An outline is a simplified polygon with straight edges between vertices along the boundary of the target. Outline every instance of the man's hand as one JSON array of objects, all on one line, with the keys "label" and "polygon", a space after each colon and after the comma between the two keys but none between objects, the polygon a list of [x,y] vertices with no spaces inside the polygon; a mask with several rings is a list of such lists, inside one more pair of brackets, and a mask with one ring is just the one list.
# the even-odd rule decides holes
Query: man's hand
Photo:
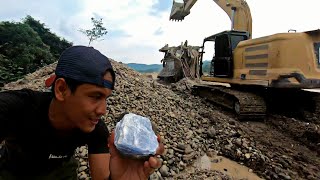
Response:
[{"label": "man's hand", "polygon": [[[160,168],[161,164],[160,160],[156,157],[150,157],[147,161],[125,158],[119,154],[119,152],[116,148],[114,144],[114,142],[115,134],[113,130],[109,139],[109,147],[111,156],[110,161],[110,167],[111,179],[120,180],[128,180],[126,179],[135,180],[145,180],[156,170],[154,169]],[[158,135],[158,139],[159,145],[156,152],[156,155],[161,155],[164,151],[164,147],[162,143],[160,142],[160,138]]]}]

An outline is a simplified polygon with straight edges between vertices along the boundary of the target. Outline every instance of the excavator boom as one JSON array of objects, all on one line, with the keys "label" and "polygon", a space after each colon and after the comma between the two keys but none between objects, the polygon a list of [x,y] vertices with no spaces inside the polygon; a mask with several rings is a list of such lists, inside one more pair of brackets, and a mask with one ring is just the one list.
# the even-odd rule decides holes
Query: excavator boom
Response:
[{"label": "excavator boom", "polygon": [[[246,1],[244,0],[214,0],[215,3],[226,12],[229,17],[231,21],[231,30],[244,31],[249,32],[249,37],[251,40],[252,34],[252,19],[250,9]],[[173,2],[170,16],[170,20],[176,20],[180,21],[184,20],[185,17],[190,14],[191,9],[197,1],[198,0],[186,0],[182,3],[176,2],[173,0]]]}]

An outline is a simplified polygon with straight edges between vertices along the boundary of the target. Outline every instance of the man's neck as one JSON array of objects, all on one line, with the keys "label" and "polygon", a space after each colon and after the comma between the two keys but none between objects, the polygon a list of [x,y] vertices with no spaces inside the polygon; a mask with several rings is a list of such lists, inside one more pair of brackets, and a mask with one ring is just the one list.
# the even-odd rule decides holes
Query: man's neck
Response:
[{"label": "man's neck", "polygon": [[48,113],[50,123],[53,128],[59,132],[64,133],[68,133],[72,131],[73,131],[74,127],[71,124],[64,111],[63,106],[59,105],[57,101],[54,99],[53,99],[50,104],[49,109],[49,115]]}]

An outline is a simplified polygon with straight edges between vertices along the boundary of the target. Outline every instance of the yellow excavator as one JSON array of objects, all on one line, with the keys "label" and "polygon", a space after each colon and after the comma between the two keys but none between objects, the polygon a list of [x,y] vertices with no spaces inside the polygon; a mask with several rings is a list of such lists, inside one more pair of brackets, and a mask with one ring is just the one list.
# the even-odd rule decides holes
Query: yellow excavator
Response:
[{"label": "yellow excavator", "polygon": [[[231,30],[224,31],[204,38],[201,54],[200,63],[202,65],[205,43],[209,41],[214,42],[214,46],[215,53],[211,63],[211,67],[210,74],[204,75],[200,67],[201,83],[193,87],[193,93],[197,94],[226,107],[233,109],[240,118],[251,118],[264,117],[268,111],[299,112],[300,115],[313,115],[320,112],[320,99],[316,88],[320,88],[320,30],[301,32],[290,31],[283,33],[279,33],[263,37],[252,39],[252,19],[249,6],[245,0],[215,0],[213,1],[226,12],[231,21]],[[184,0],[183,3],[173,1],[170,17],[170,20],[181,21],[187,16],[197,0]],[[214,85],[212,82],[227,83],[231,85],[229,87]]]}]

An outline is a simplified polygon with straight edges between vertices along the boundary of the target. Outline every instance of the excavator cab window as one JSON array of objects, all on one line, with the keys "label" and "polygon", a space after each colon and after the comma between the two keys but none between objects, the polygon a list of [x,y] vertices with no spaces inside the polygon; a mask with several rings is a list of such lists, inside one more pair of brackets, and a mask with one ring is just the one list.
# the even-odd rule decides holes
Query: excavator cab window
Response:
[{"label": "excavator cab window", "polygon": [[315,53],[318,66],[319,68],[320,66],[320,42],[316,43],[314,43]]},{"label": "excavator cab window", "polygon": [[231,39],[232,53],[235,48],[236,48],[240,41],[247,40],[247,37],[242,35],[231,35]]},{"label": "excavator cab window", "polygon": [[220,33],[215,36],[215,56],[212,63],[214,68],[214,76],[217,77],[226,77],[228,78],[233,76],[233,52],[234,50],[241,41],[246,40],[248,39],[249,35],[247,32],[235,31],[226,31],[221,33]]},{"label": "excavator cab window", "polygon": [[[207,37],[204,39],[202,47],[204,48],[206,42],[214,42],[214,52],[215,54],[211,61],[210,74],[216,77],[223,77],[228,78],[233,76],[233,52],[234,50],[241,41],[246,40],[249,38],[249,32],[243,31],[237,31],[233,30],[231,31],[224,31],[220,33]],[[202,49],[201,62],[203,58],[204,49]]]},{"label": "excavator cab window", "polygon": [[213,66],[214,64],[214,76],[219,77],[231,77],[233,74],[233,69],[232,71],[233,66],[232,59],[232,51],[230,43],[230,38],[228,34],[221,34],[223,35],[218,35],[215,40],[215,56]]}]

